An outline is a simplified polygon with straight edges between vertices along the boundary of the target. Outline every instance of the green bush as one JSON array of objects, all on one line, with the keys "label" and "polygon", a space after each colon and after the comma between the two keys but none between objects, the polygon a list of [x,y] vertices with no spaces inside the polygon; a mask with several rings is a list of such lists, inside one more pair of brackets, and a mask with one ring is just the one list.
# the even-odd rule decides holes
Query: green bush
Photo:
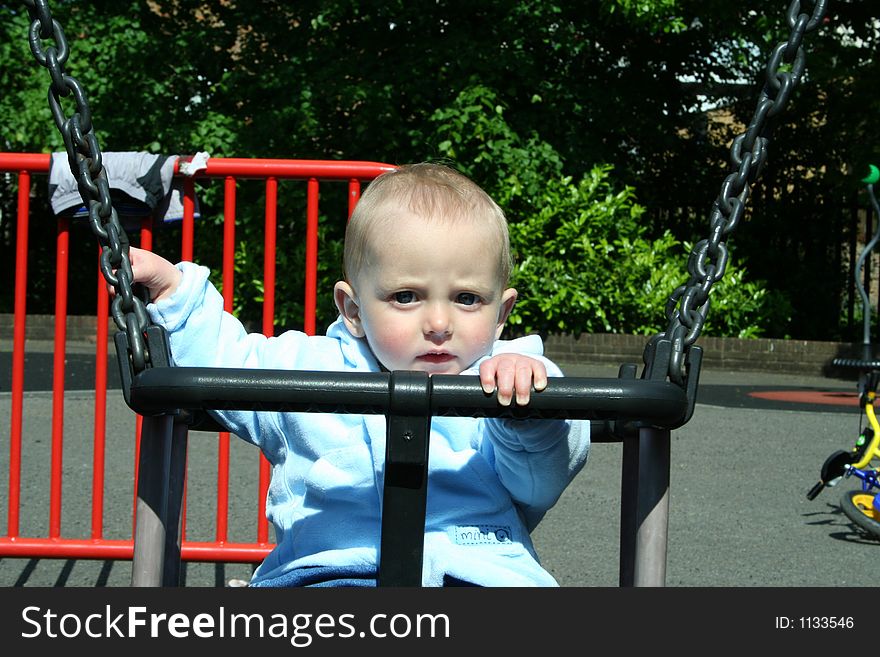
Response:
[{"label": "green bush", "polygon": [[[686,262],[692,245],[681,243],[667,230],[657,239],[646,238],[647,226],[643,223],[644,209],[635,202],[634,189],[626,187],[619,191],[613,189],[609,166],[597,166],[575,184],[569,177],[548,181],[535,213],[511,224],[512,245],[518,257],[512,281],[521,295],[509,322],[517,332],[560,333],[654,333],[666,329],[665,307],[674,289],[687,281]],[[746,338],[762,336],[768,324],[784,322],[791,309],[781,296],[768,290],[763,282],[749,281],[745,269],[730,264],[722,279],[713,286],[704,334]]]}]

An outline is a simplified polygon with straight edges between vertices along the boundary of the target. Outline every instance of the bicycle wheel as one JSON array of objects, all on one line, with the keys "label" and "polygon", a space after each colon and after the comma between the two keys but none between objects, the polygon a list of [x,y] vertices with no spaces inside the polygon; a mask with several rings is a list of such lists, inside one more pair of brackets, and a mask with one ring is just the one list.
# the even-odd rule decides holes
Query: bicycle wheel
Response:
[{"label": "bicycle wheel", "polygon": [[861,529],[877,538],[880,538],[880,512],[873,508],[873,499],[875,494],[859,490],[852,490],[844,493],[840,503],[841,509],[848,518]]}]

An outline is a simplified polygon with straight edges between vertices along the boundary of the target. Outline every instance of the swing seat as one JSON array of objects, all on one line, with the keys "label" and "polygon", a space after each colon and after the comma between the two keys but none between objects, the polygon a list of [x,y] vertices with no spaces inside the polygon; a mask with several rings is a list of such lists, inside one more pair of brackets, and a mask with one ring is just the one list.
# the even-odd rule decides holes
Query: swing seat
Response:
[{"label": "swing seat", "polygon": [[[551,379],[546,389],[523,408],[504,407],[483,392],[477,376],[433,376],[418,372],[354,373],[179,367],[169,366],[167,337],[162,326],[149,326],[146,337],[154,365],[133,376],[125,361],[120,361],[125,398],[130,407],[145,417],[142,439],[132,582],[134,586],[178,586],[180,569],[180,520],[188,428],[198,422],[203,429],[207,410],[217,409],[384,414],[387,420],[386,459],[378,586],[421,586],[430,425],[432,416],[459,415],[494,417],[565,418],[590,420],[592,442],[623,442],[620,560],[620,586],[663,586],[665,578],[671,431],[687,422],[692,414],[702,354],[698,346],[689,351],[690,378],[684,388],[650,372],[666,372],[665,366],[654,368],[651,360],[637,379],[635,364],[622,365],[618,379],[571,378]],[[672,347],[668,340],[659,339],[648,350],[654,359],[668,358]],[[126,333],[115,335],[117,354],[128,354]]]}]

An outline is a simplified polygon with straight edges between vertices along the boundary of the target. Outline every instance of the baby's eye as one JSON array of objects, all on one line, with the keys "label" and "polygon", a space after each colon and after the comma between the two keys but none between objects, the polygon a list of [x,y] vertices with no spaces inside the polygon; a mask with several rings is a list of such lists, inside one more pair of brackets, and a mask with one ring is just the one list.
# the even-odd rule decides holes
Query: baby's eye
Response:
[{"label": "baby's eye", "polygon": [[470,293],[461,293],[457,295],[456,302],[460,304],[468,306],[477,304],[479,302],[479,298],[476,294]]},{"label": "baby's eye", "polygon": [[402,304],[410,304],[415,302],[416,298],[414,292],[410,291],[402,291],[394,294],[394,298],[395,302]]}]

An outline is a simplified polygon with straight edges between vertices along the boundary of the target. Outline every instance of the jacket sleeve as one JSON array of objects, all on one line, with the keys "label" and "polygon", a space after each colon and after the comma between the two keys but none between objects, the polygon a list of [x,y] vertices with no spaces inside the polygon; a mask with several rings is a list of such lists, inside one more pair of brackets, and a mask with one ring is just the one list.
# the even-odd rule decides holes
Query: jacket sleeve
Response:
[{"label": "jacket sleeve", "polygon": [[[152,320],[166,329],[169,339],[173,364],[178,366],[289,369],[306,368],[301,361],[316,349],[304,348],[310,337],[303,333],[289,331],[277,337],[268,338],[260,333],[248,333],[239,320],[223,310],[223,298],[208,279],[209,269],[187,262],[177,264],[182,274],[180,285],[172,296],[157,303],[148,304],[147,309]],[[245,411],[211,411],[210,413],[232,432],[250,442],[271,450],[270,446],[264,444],[264,437],[277,434],[277,427],[266,425],[277,421],[276,414]],[[332,352],[326,344],[326,351]]]},{"label": "jacket sleeve", "polygon": [[546,513],[558,500],[565,489],[586,463],[590,444],[590,422],[578,420],[523,420],[500,418],[483,421],[481,451],[492,464],[500,480],[524,515],[529,532],[534,529]]},{"label": "jacket sleeve", "polygon": [[177,265],[182,275],[178,288],[172,296],[157,303],[148,304],[147,309],[153,321],[165,327],[168,333],[174,365],[202,367],[268,367],[267,363],[274,361],[274,345],[264,335],[257,333],[248,333],[239,320],[223,310],[223,298],[208,279],[209,269],[189,262],[182,262]]},{"label": "jacket sleeve", "polygon": [[[587,462],[590,444],[590,422],[581,420],[488,418],[480,422],[480,451],[493,466],[500,480],[522,512],[529,530],[534,529],[546,513],[558,500],[565,489]],[[492,354],[514,351],[543,361],[550,377],[562,376],[561,369],[543,355],[543,346],[538,335],[516,340],[497,342]],[[467,373],[478,372],[479,360]]]}]

